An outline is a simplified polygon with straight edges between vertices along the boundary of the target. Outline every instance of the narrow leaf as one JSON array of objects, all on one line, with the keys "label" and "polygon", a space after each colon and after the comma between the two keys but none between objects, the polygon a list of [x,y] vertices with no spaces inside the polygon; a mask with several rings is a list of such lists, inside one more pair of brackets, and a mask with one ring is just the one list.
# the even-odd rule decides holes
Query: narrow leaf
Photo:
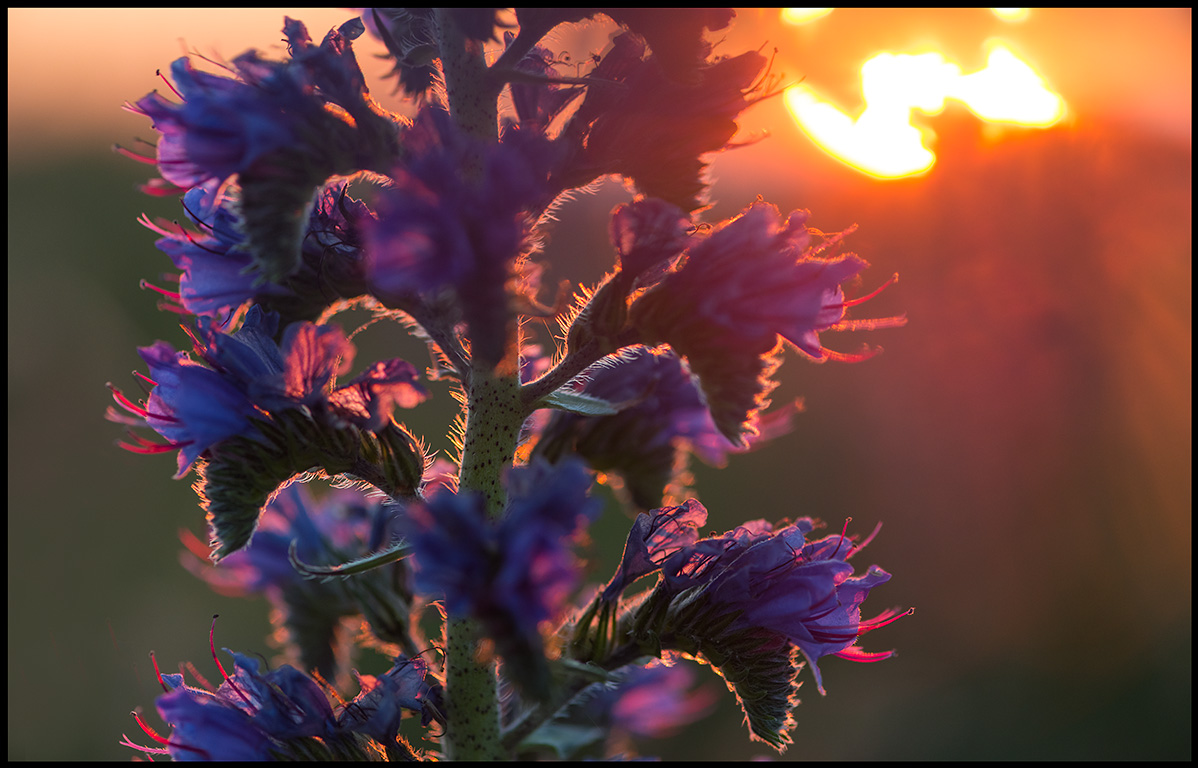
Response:
[{"label": "narrow leaf", "polygon": [[406,542],[398,542],[383,550],[336,566],[318,566],[306,564],[299,559],[297,553],[297,540],[293,540],[289,549],[289,560],[295,570],[306,578],[318,578],[326,582],[335,577],[346,577],[368,571],[402,559],[411,553],[411,545]]},{"label": "narrow leaf", "polygon": [[587,416],[602,416],[613,415],[619,412],[622,404],[614,404],[600,398],[560,388],[544,398],[544,405],[580,415]]}]

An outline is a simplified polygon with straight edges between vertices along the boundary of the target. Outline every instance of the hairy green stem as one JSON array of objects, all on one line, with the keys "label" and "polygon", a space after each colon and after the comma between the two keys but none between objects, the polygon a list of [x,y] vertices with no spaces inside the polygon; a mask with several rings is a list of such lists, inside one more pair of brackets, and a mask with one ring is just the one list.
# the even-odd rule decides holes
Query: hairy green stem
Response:
[{"label": "hairy green stem", "polygon": [[[501,366],[496,372],[474,366],[467,381],[466,425],[459,478],[460,491],[481,493],[486,499],[488,511],[493,517],[501,513],[506,502],[501,482],[502,470],[512,463],[520,422],[518,366]],[[494,661],[480,656],[480,634],[476,622],[460,619],[446,622],[446,685],[448,726],[445,741],[445,755],[454,760],[497,760],[507,757],[500,741],[497,668]],[[498,90],[483,61],[481,42],[466,39],[449,9],[437,9],[441,61],[450,113],[457,125],[469,134],[493,143],[497,137],[497,102]],[[482,174],[481,155],[466,173]]]},{"label": "hairy green stem", "polygon": [[[472,372],[467,398],[467,418],[459,479],[461,492],[475,491],[485,498],[489,514],[494,517],[501,513],[506,503],[502,479],[504,470],[511,465],[519,431],[525,412],[520,402],[518,381],[514,370],[506,375],[476,368]],[[453,759],[502,759],[505,755],[500,741],[495,662],[479,659],[478,628],[472,621],[451,620],[447,626],[448,754]]]}]

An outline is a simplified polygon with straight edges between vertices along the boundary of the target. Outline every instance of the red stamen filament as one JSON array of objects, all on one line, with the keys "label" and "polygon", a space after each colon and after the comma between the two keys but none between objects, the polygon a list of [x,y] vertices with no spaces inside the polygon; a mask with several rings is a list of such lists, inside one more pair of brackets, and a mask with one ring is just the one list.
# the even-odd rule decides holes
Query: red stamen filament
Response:
[{"label": "red stamen filament", "polygon": [[155,157],[151,157],[139,154],[122,146],[113,144],[113,150],[127,158],[143,164],[154,165],[157,161]]},{"label": "red stamen filament", "polygon": [[843,231],[829,235],[825,235],[821,232],[815,230],[811,230],[813,234],[823,235],[826,239],[822,242],[810,250],[806,255],[809,257],[819,257],[838,246],[846,238],[857,230],[858,224],[854,224]]},{"label": "red stamen filament", "polygon": [[851,516],[846,518],[843,526],[841,535],[836,548],[827,559],[833,559],[839,551],[844,542],[847,532],[847,526],[852,519]]},{"label": "red stamen filament", "polygon": [[181,101],[186,101],[186,100],[181,93],[171,82],[168,78],[161,73],[161,70],[156,70],[156,74]]},{"label": "red stamen filament", "polygon": [[171,689],[166,684],[163,679],[153,651],[151,651],[150,656],[155,672],[158,681],[164,690],[169,693]]},{"label": "red stamen filament", "polygon": [[234,681],[227,673],[216,654],[214,638],[215,623],[220,614],[213,615],[212,625],[210,631],[210,649],[214,660],[223,678],[245,703],[252,707],[253,703],[245,693],[241,691]]},{"label": "red stamen filament", "polygon": [[129,431],[129,435],[136,443],[136,445],[131,444],[120,441],[117,441],[117,445],[122,448],[129,451],[145,455],[149,455],[168,452],[178,449],[194,441],[188,441],[181,443],[169,443],[163,444],[154,442]]},{"label": "red stamen filament", "polygon": [[[855,363],[864,361],[880,353],[882,350],[881,346],[873,348],[865,347],[861,353],[844,353],[835,351],[821,346],[821,351],[826,359],[837,362],[848,363]],[[839,330],[833,327],[828,330]]]},{"label": "red stamen filament", "polygon": [[863,634],[888,625],[901,618],[908,616],[913,615],[915,611],[914,606],[902,612],[895,610],[888,610],[871,619],[860,624],[859,634]]},{"label": "red stamen filament", "polygon": [[168,291],[153,284],[142,278],[139,283],[139,287],[143,289],[150,289],[169,299],[180,301],[181,297],[179,293]]},{"label": "red stamen filament", "polygon": [[849,300],[843,301],[842,305],[845,307],[851,307],[865,302],[875,297],[888,287],[898,281],[899,276],[896,272],[890,279],[872,292],[864,296]]},{"label": "red stamen filament", "polygon": [[171,744],[167,739],[157,734],[155,730],[146,724],[137,711],[133,711],[132,714],[138,724],[146,734],[148,736],[159,743],[166,745]]},{"label": "red stamen filament", "polygon": [[176,223],[178,222],[172,222],[178,229],[178,231],[172,231],[165,228],[154,222],[143,212],[137,221],[147,228],[165,237],[178,238],[183,232],[183,228]]},{"label": "red stamen filament", "polygon": [[882,526],[882,522],[880,520],[873,530],[861,543],[856,545],[852,551],[845,556],[846,561],[865,548],[876,536],[879,532]]},{"label": "red stamen filament", "polygon": [[150,416],[149,412],[140,406],[134,403],[125,396],[112,383],[107,383],[108,387],[113,394],[114,400],[120,405],[128,411],[144,418]]}]

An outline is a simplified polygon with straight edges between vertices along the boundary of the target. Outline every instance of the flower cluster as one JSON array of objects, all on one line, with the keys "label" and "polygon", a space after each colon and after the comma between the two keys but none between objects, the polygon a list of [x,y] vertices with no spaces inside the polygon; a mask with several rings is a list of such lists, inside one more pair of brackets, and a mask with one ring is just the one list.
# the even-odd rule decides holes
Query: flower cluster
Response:
[{"label": "flower cluster", "polygon": [[233,651],[234,675],[228,675],[213,649],[213,659],[224,680],[215,690],[186,685],[183,674],[157,674],[166,694],[157,700],[158,713],[173,726],[169,737],[160,736],[135,714],[141,728],[162,747],[142,747],[125,738],[123,743],[145,753],[168,754],[172,759],[218,761],[419,759],[419,755],[398,732],[404,708],[432,720],[438,713],[441,690],[437,683],[428,681],[428,665],[423,659],[398,657],[390,670],[380,677],[359,676],[361,693],[334,712],[320,684],[288,664],[261,675],[259,662]]},{"label": "flower cluster", "polygon": [[[128,107],[150,118],[161,137],[152,158],[161,176],[146,192],[180,195],[189,225],[144,219],[177,271],[178,290],[155,287],[193,342],[190,355],[161,340],[142,349],[144,401],[114,390],[108,418],[131,427],[125,448],[142,453],[176,452],[176,478],[192,472],[210,541],[187,534],[186,566],[225,595],[266,594],[275,610],[276,638],[289,663],[268,672],[240,653],[219,686],[190,687],[181,675],[161,675],[157,712],[172,728],[165,738],[137,719],[157,747],[132,747],[178,759],[579,758],[633,753],[636,740],[669,734],[710,711],[712,692],[691,689],[691,659],[715,668],[741,703],[752,736],[781,750],[790,743],[799,671],[809,665],[822,694],[821,658],[879,661],[893,652],[865,652],[857,639],[905,614],[890,609],[863,620],[862,601],[891,576],[876,565],[857,576],[848,560],[864,548],[845,533],[811,541],[815,520],[746,523],[718,536],[702,536],[708,513],[689,486],[689,456],[715,466],[788,430],[795,407],[766,408],[786,347],[815,362],[864,360],[875,352],[835,353],[820,341],[826,331],[898,327],[905,318],[850,319],[846,288],[868,264],[807,224],[810,215],[757,201],[726,222],[706,222],[711,154],[729,148],[740,112],[770,93],[766,58],[756,52],[721,55],[705,35],[732,23],[730,9],[370,9],[314,43],[302,22],[284,19],[287,59],[245,52],[219,73],[202,71],[186,56],[170,67],[174,99],[153,92]],[[576,192],[608,177],[623,180],[633,198],[610,214],[613,269],[574,303],[539,296],[552,214]],[[427,379],[447,387],[462,409],[446,433],[455,450],[434,461],[427,443],[395,418],[435,394],[414,365],[396,357],[355,366],[358,348],[332,317],[353,307],[406,329],[430,350]],[[635,518],[618,569],[606,580],[586,567],[587,527],[603,513],[603,482]],[[367,29],[382,42],[416,111],[411,119],[389,113],[371,98],[352,46]],[[545,44],[558,27],[585,22],[615,24],[608,47],[580,65],[565,65]],[[356,673],[358,693],[347,692],[350,664],[371,664],[367,648],[393,663],[383,674]],[[558,318],[558,339],[531,339],[531,318]],[[400,733],[405,716],[431,727],[417,748]],[[331,479],[334,491],[314,495],[303,483]]]}]

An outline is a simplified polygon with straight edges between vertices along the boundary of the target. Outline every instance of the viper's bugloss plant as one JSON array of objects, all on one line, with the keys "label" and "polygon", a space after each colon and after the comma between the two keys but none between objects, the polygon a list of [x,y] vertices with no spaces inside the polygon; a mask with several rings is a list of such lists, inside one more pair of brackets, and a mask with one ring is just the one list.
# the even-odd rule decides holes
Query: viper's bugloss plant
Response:
[{"label": "viper's bugloss plant", "polygon": [[[865,547],[845,531],[812,541],[814,519],[752,520],[719,535],[704,533],[708,513],[689,486],[690,455],[716,466],[788,429],[796,407],[768,408],[786,348],[812,361],[860,362],[880,350],[832,351],[821,333],[902,326],[905,318],[850,319],[850,309],[873,295],[845,298],[868,264],[808,224],[808,211],[784,212],[759,199],[727,221],[706,221],[710,154],[728,148],[742,110],[779,92],[760,52],[725,55],[705,37],[732,22],[730,9],[537,9],[370,9],[314,42],[300,21],[284,19],[288,58],[276,61],[251,50],[213,74],[184,56],[170,67],[171,96],[153,93],[129,105],[159,132],[149,193],[180,195],[188,224],[143,219],[178,272],[178,290],[155,287],[192,341],[190,353],[161,340],[141,349],[143,400],[114,390],[108,418],[131,427],[123,447],[140,453],[176,453],[176,478],[190,473],[210,531],[208,544],[186,533],[185,565],[225,595],[266,594],[286,663],[271,670],[237,652],[229,675],[211,646],[222,683],[192,687],[178,674],[159,675],[164,736],[136,715],[154,745],[130,747],[179,759],[563,759],[632,754],[632,739],[670,734],[710,711],[711,691],[690,689],[694,661],[721,675],[744,711],[750,737],[786,749],[804,665],[824,694],[821,658],[880,661],[894,652],[862,650],[859,637],[906,614],[890,608],[863,619],[862,602],[891,575],[875,565],[858,574],[849,560]],[[631,198],[611,213],[612,270],[570,305],[539,285],[555,211],[578,191],[608,177],[624,180]],[[429,346],[428,378],[448,383],[462,410],[447,432],[457,453],[437,458],[397,417],[430,397],[419,369],[398,357],[355,366],[356,346],[333,318],[351,307],[398,324]],[[618,570],[608,577],[586,568],[586,529],[603,511],[604,482],[634,518]],[[371,98],[352,45],[368,29],[386,46],[398,83],[417,108],[412,119],[389,113]],[[586,64],[566,66],[544,43],[558,26],[604,21],[620,28]],[[361,646],[395,659],[381,677],[350,671]],[[526,319],[557,317],[560,336],[534,340]],[[418,741],[400,733],[404,715],[427,729]],[[305,482],[330,478],[338,490],[314,496]]]}]

